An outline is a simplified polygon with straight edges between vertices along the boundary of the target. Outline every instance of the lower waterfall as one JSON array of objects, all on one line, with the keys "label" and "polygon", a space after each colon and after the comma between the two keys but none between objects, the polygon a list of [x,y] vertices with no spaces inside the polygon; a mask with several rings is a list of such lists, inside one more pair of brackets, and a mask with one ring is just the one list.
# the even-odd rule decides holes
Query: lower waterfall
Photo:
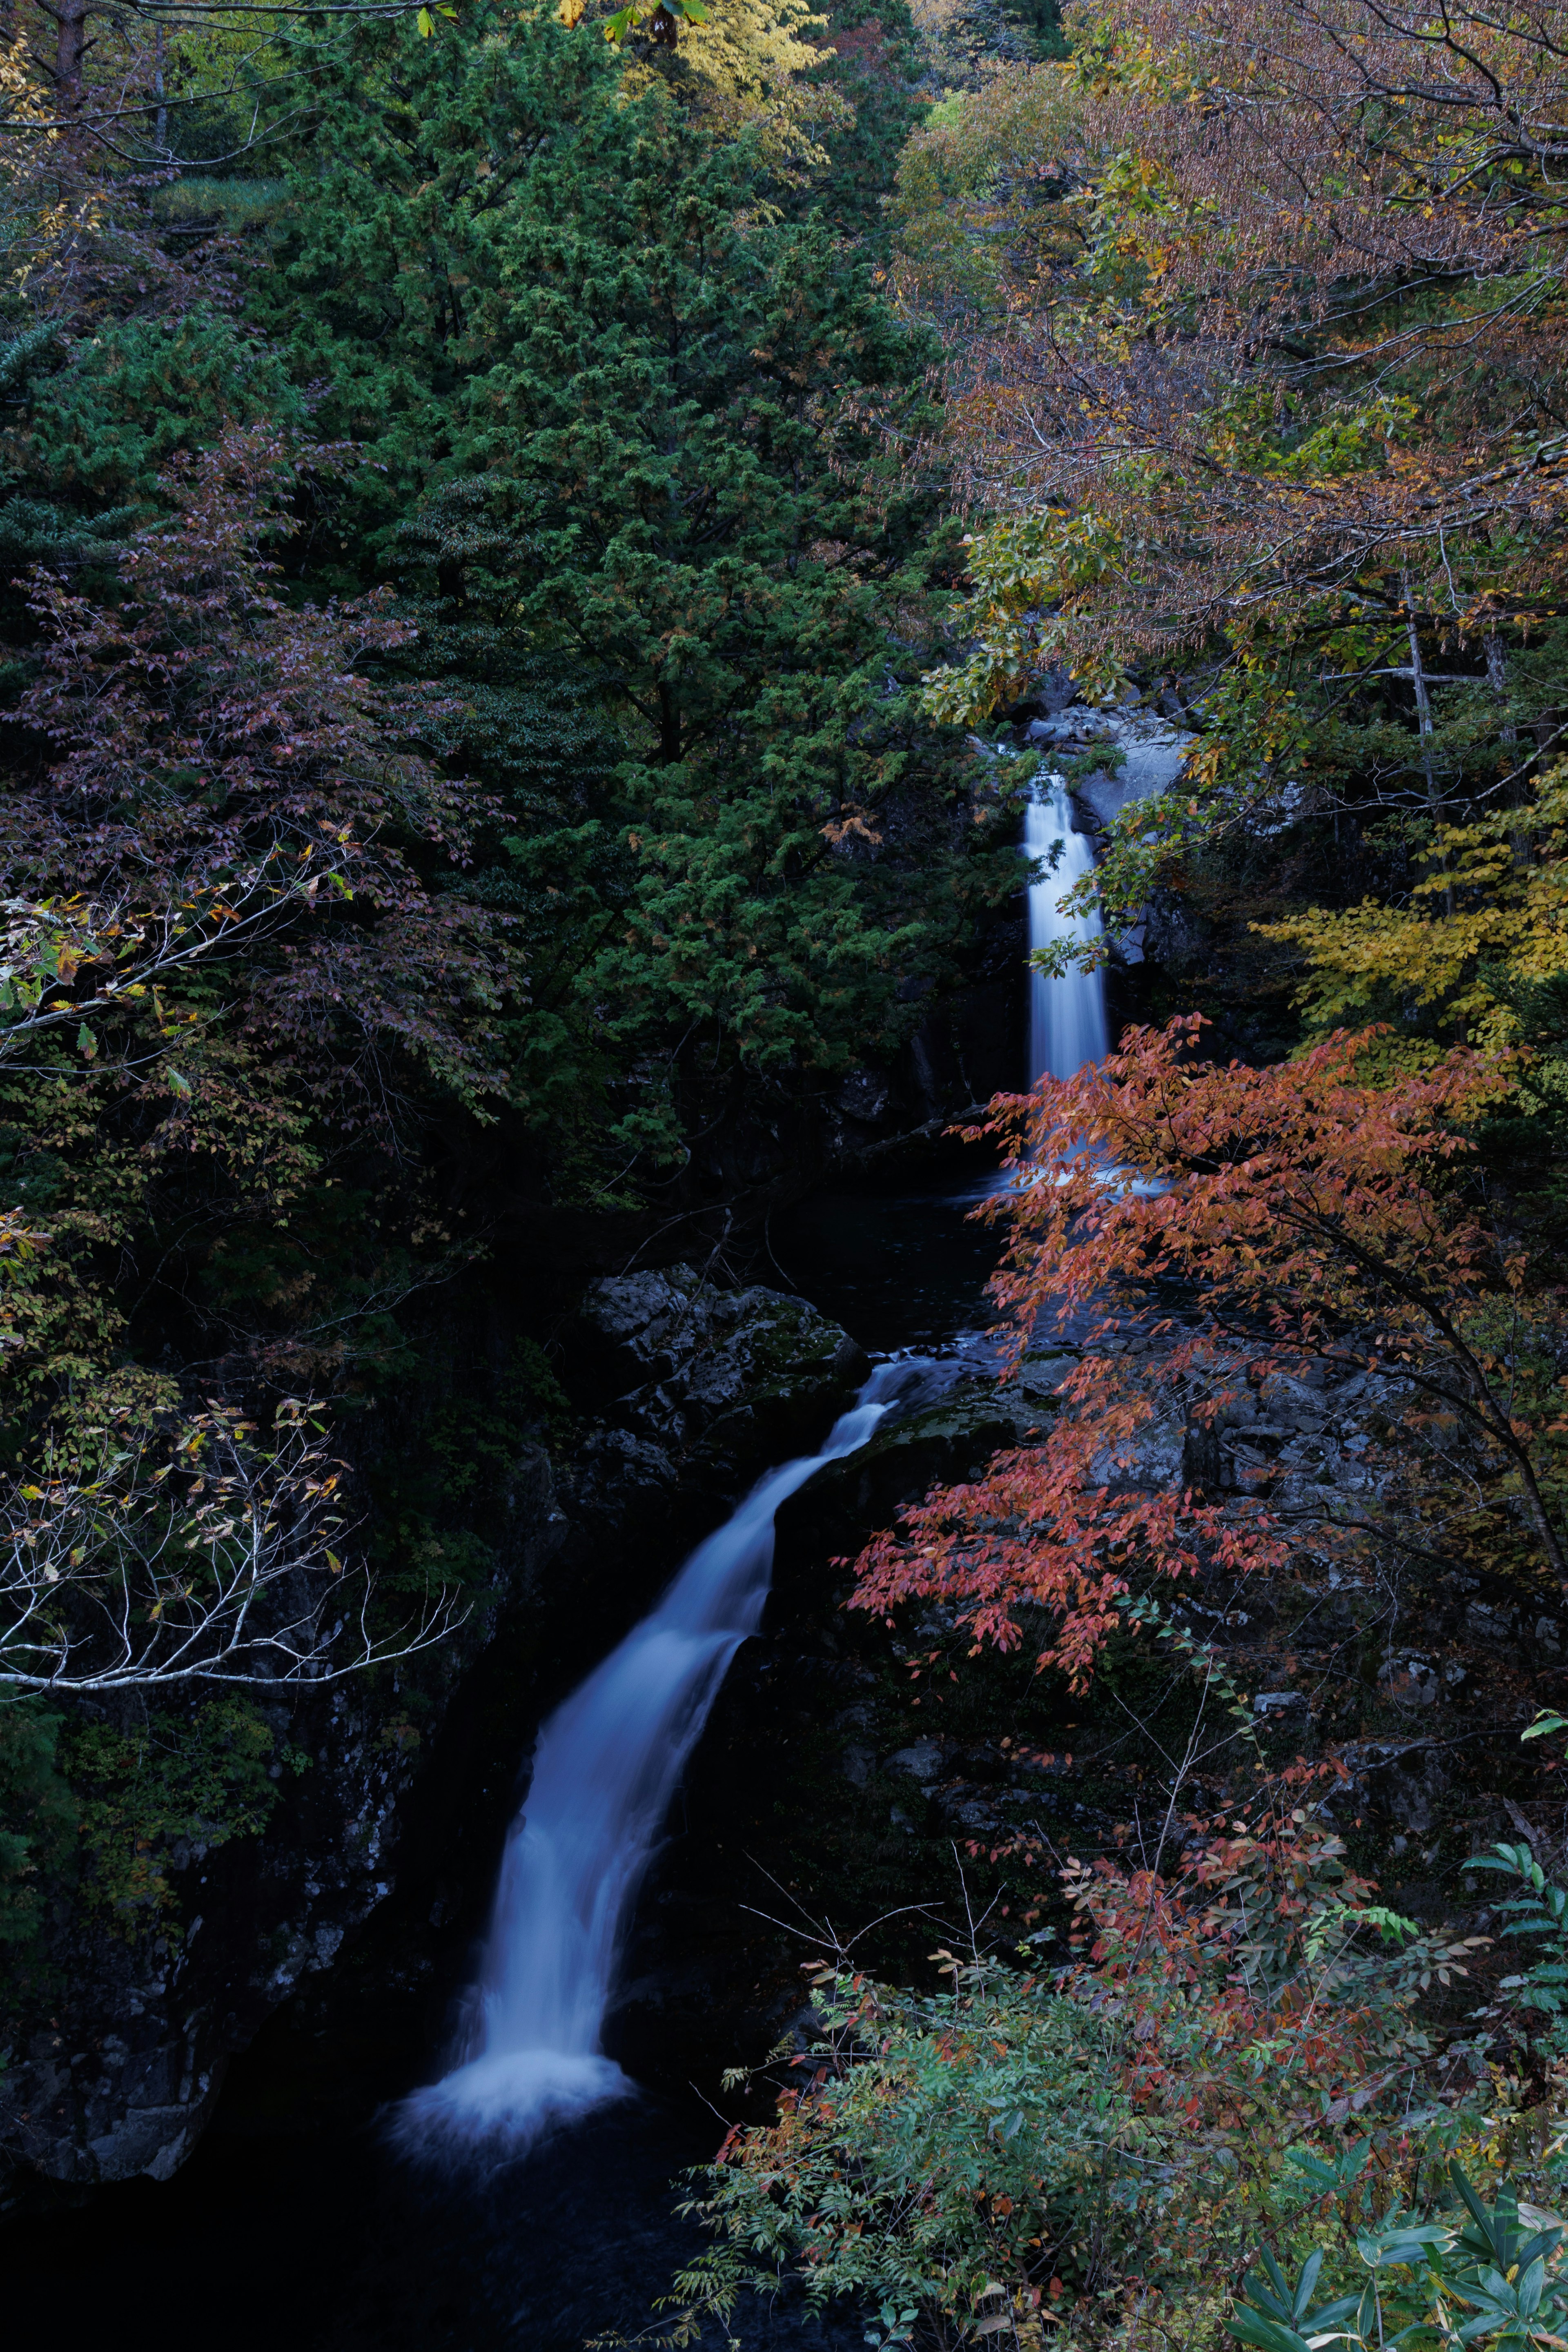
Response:
[{"label": "lower waterfall", "polygon": [[[1032,1087],[1044,1075],[1068,1078],[1086,1063],[1102,1060],[1109,1049],[1102,972],[1070,965],[1064,976],[1056,979],[1031,968],[1029,1015],[1029,1082]],[[1101,937],[1099,914],[1062,915],[1058,903],[1073,885],[1094,871],[1093,853],[1087,838],[1074,830],[1066,787],[1059,777],[1047,779],[1050,797],[1030,799],[1025,815],[1025,846],[1032,859],[1048,856],[1055,844],[1062,845],[1054,866],[1028,889],[1028,935],[1031,952],[1064,939],[1087,943]]]},{"label": "lower waterfall", "polygon": [[822,1467],[863,1447],[890,1411],[957,1369],[907,1358],[877,1367],[817,1455],[790,1462],[764,1477],[724,1525],[695,1549],[656,1607],[543,1724],[528,1797],[508,1836],[467,2047],[453,2071],[400,2105],[394,2137],[408,2151],[496,2141],[521,2147],[544,2128],[636,2089],[600,2045],[621,1942],[679,1779],[737,1648],[759,1629],[771,1581],[776,1509]]}]

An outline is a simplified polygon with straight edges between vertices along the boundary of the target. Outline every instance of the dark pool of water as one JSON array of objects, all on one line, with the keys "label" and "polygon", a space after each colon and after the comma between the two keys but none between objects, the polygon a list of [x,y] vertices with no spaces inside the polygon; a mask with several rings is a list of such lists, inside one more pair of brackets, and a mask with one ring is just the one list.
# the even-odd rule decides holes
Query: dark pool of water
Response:
[{"label": "dark pool of water", "polygon": [[996,1228],[974,1223],[969,1213],[989,1189],[994,1172],[988,1156],[957,1150],[912,1172],[893,1173],[818,1192],[769,1224],[768,1244],[777,1272],[874,1353],[945,1349],[989,1328],[994,1317],[984,1293],[1002,1247]]},{"label": "dark pool of water", "polygon": [[[374,2125],[308,2134],[246,2129],[243,2113],[221,2114],[193,2158],[171,2183],[132,2182],[72,2212],[16,2230],[7,2263],[6,2305],[16,2339],[94,2347],[133,2336],[181,2347],[210,2342],[225,2352],[579,2352],[590,2338],[669,2326],[653,2304],[705,2240],[675,2209],[690,2191],[679,2176],[714,2155],[721,2126],[702,2109],[647,2101],[590,2118],[520,2161],[442,2177],[391,2158]],[[805,2352],[860,2352],[861,2321],[846,2308],[820,2319],[796,2301],[752,2298],[743,2315],[746,2344],[760,2352],[787,2344]]]}]

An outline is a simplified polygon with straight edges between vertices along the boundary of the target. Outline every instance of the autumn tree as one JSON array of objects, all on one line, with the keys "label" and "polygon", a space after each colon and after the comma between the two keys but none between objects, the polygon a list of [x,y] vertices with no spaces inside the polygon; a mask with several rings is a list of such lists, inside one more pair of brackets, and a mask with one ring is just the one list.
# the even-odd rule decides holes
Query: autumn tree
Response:
[{"label": "autumn tree", "polygon": [[8,717],[33,736],[44,757],[37,782],[0,807],[7,871],[40,896],[88,887],[97,898],[120,900],[135,877],[158,877],[150,904],[222,886],[246,894],[268,866],[287,884],[295,922],[268,955],[247,960],[242,1026],[258,1044],[317,1050],[311,1089],[357,1097],[356,1116],[372,1115],[390,1083],[386,1053],[414,1055],[469,1100],[503,1084],[485,1045],[486,1020],[510,981],[502,926],[457,898],[429,890],[420,862],[461,863],[468,822],[462,795],[419,749],[419,730],[433,723],[427,697],[371,682],[364,666],[405,643],[410,629],[374,598],[353,607],[290,608],[279,597],[268,546],[300,465],[275,434],[229,432],[213,450],[169,469],[161,486],[172,520],[138,531],[121,561],[119,600],[106,607],[42,574],[34,595],[42,640],[39,673]]},{"label": "autumn tree", "polygon": [[[1352,0],[1181,8],[1117,4],[1074,11],[1060,209],[1083,237],[1047,267],[984,353],[955,355],[971,493],[991,517],[972,543],[968,653],[929,680],[933,709],[970,719],[1028,696],[1044,667],[1064,664],[1087,698],[1125,696],[1131,679],[1194,739],[1179,784],[1115,826],[1099,883],[1108,911],[1129,917],[1162,881],[1176,887],[1215,842],[1288,835],[1331,913],[1346,894],[1420,912],[1416,889],[1449,893],[1450,828],[1527,806],[1558,745],[1565,459],[1562,433],[1563,214],[1557,163],[1565,87],[1555,16],[1424,15]],[[1412,1021],[1418,1034],[1453,1035],[1454,1002],[1430,991]]]},{"label": "autumn tree", "polygon": [[438,1589],[401,1622],[377,1617],[374,1581],[351,1549],[353,1532],[344,1507],[344,1465],[329,1455],[319,1422],[301,1400],[282,1400],[268,1429],[218,1403],[195,1412],[143,1413],[122,1406],[95,1425],[78,1424],[46,1448],[36,1475],[0,1489],[0,1700],[222,1683],[278,1688],[326,1682],[377,1664],[406,1659],[450,1633],[464,1613],[457,1593]]},{"label": "autumn tree", "polygon": [[[1009,1183],[981,1213],[1003,1225],[1008,1247],[994,1289],[1015,1326],[1009,1370],[1054,1339],[1079,1353],[1044,1410],[1037,1441],[997,1456],[981,1480],[931,1494],[861,1556],[853,1606],[883,1612],[911,1597],[942,1602],[979,1643],[1037,1645],[1041,1663],[1083,1679],[1128,1593],[1202,1578],[1225,1591],[1305,1549],[1385,1547],[1394,1559],[1487,1556],[1568,1591],[1558,1439],[1557,1320],[1471,1180],[1474,1125],[1506,1091],[1507,1076],[1465,1048],[1392,1081],[1375,1064],[1376,1037],[1336,1035],[1294,1062],[1261,1068],[1202,1061],[1196,1016],[1126,1034],[1120,1052],[1065,1080],[1043,1079],[1032,1097],[999,1099],[982,1134],[1003,1144]],[[1263,1386],[1311,1369],[1373,1385],[1379,1476],[1354,1496],[1278,1504],[1264,1491],[1224,1493],[1205,1444]]]},{"label": "autumn tree", "polygon": [[[751,130],[757,136],[763,156],[786,183],[803,183],[828,160],[823,136],[852,128],[855,110],[823,75],[833,60],[823,45],[827,20],[802,0],[731,0],[677,26],[675,40],[652,36],[652,10],[623,36],[628,89],[645,88],[654,79],[662,80],[689,121],[732,138]],[[605,0],[583,12],[580,21],[595,27],[618,16]]]},{"label": "autumn tree", "polygon": [[1058,67],[996,59],[984,66],[979,89],[950,91],[933,106],[902,149],[888,214],[894,242],[896,282],[904,305],[941,322],[947,333],[952,383],[962,393],[973,374],[994,373],[1011,323],[1029,320],[1043,284],[1080,260],[1086,238],[1078,210],[1068,200],[1076,185],[1068,158],[1078,142],[1077,110]]},{"label": "autumn tree", "polygon": [[482,1118],[507,1087],[495,1024],[522,983],[504,918],[439,887],[462,868],[465,797],[420,747],[430,698],[366,675],[410,634],[382,604],[316,609],[283,602],[268,550],[297,464],[275,436],[237,433],[164,478],[169,519],[132,536],[112,604],[39,576],[33,591],[42,642],[34,680],[9,715],[31,758],[0,802],[0,836],[13,888],[1,1058],[11,1201],[49,1230],[52,1247],[14,1286],[9,1383],[46,1420],[61,1393],[166,1408],[168,1379],[136,1370],[114,1272],[157,1239],[135,1312],[154,1328],[171,1310],[243,1357],[319,1323],[322,1339],[292,1364],[292,1381],[323,1377],[353,1332],[339,1293],[353,1262],[347,1230],[331,1264],[289,1227],[307,1200],[330,1213],[331,1155],[351,1137],[394,1165],[422,1105],[445,1101]]}]

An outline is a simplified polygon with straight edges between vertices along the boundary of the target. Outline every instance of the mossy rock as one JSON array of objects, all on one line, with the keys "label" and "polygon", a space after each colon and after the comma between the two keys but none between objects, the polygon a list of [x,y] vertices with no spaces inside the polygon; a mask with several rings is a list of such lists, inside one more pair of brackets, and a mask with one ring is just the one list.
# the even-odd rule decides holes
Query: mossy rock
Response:
[{"label": "mossy rock", "polygon": [[565,1343],[567,1379],[575,1397],[601,1409],[606,1420],[664,1449],[676,1465],[719,1486],[742,1485],[773,1463],[817,1449],[835,1418],[849,1403],[869,1367],[856,1341],[802,1298],[760,1286],[728,1291],[716,1288],[685,1265],[590,1285]]}]

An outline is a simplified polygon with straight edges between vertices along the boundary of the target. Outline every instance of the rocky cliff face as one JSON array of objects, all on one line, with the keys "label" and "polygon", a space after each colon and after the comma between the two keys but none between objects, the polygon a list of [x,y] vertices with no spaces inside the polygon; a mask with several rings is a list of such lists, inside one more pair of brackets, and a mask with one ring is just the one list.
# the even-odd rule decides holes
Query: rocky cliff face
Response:
[{"label": "rocky cliff face", "polygon": [[[868,1968],[917,1981],[933,1943],[963,1931],[967,1915],[1031,1926],[1052,1914],[1049,1855],[1090,1857],[1161,1827],[1173,1764],[1186,1752],[1204,1680],[1178,1643],[1119,1632],[1087,1693],[1035,1672],[1032,1643],[1008,1657],[973,1654],[968,1635],[940,1605],[910,1608],[893,1627],[845,1610],[852,1555],[910,1496],[966,1477],[1047,1423],[1070,1355],[1040,1350],[1002,1388],[981,1369],[962,1370],[938,1402],[889,1423],[863,1451],[823,1472],[780,1510],[774,1590],[763,1636],[738,1657],[689,1780],[681,1818],[630,1953],[622,2029],[633,2070],[676,2084],[756,2055],[801,2021],[801,1964],[829,1933],[852,1937]],[[1395,1499],[1380,1436],[1395,1399],[1386,1376],[1338,1377],[1310,1366],[1302,1377],[1265,1376],[1237,1395],[1214,1429],[1175,1412],[1145,1433],[1135,1457],[1099,1465],[1108,1482],[1267,1503],[1302,1527],[1302,1544],[1284,1572],[1237,1588],[1217,1577],[1163,1595],[1180,1632],[1215,1648],[1250,1717],[1243,1731],[1221,1693],[1178,1792],[1177,1815],[1205,1816],[1252,1788],[1257,1768],[1335,1762],[1343,1776],[1314,1783],[1363,1869],[1405,1915],[1486,1936],[1492,1884],[1465,1868],[1494,1838],[1527,1835],[1545,1860],[1562,1846],[1563,1806],[1518,1741],[1568,1641],[1555,1596],[1538,1597],[1488,1571],[1317,1552],[1309,1529],[1321,1509],[1368,1517]],[[1468,2011],[1516,1954],[1506,1945],[1476,1960],[1477,1982],[1452,1996]],[[1022,1838],[1045,1854],[1030,1878],[1013,1857]]]},{"label": "rocky cliff face", "polygon": [[[815,1442],[859,1382],[865,1364],[853,1342],[799,1299],[761,1288],[718,1291],[686,1266],[593,1284],[567,1335],[565,1377],[586,1419],[559,1459],[531,1444],[512,1464],[490,1586],[456,1638],[406,1668],[258,1706],[244,1723],[266,1782],[258,1829],[186,1822],[148,1842],[159,1901],[105,1909],[85,1855],[72,1854],[47,1902],[37,1948],[23,1957],[0,2074],[0,2208],[22,2206],[47,2184],[70,2193],[141,2173],[165,2179],[184,2159],[212,2113],[229,2059],[280,2005],[331,1978],[345,1945],[393,1896],[405,1857],[405,1823],[421,1807],[423,1776],[482,1681],[510,1675],[513,1697],[500,1735],[521,1750],[560,1680],[605,1650],[654,1596],[684,1544],[718,1518],[763,1466]],[[122,1743],[148,1712],[132,1705],[102,1711],[102,1727]],[[514,1751],[494,1776],[504,1790],[519,1760]],[[199,1720],[200,1693],[184,1709]]]},{"label": "rocky cliff face", "polygon": [[[1263,1504],[1300,1538],[1284,1571],[1237,1584],[1220,1573],[1163,1596],[1175,1627],[1213,1649],[1250,1707],[1252,1737],[1238,1769],[1332,1758],[1342,1777],[1318,1794],[1397,1908],[1433,1922],[1446,1916],[1484,1932],[1492,1921],[1468,1903],[1489,1884],[1466,1875],[1465,1863],[1500,1836],[1527,1835],[1544,1856],[1563,1843],[1562,1806],[1519,1745],[1519,1733],[1545,1696],[1556,1696],[1568,1643],[1560,1594],[1476,1563],[1408,1557],[1396,1541],[1351,1555],[1312,1538],[1326,1518],[1408,1531],[1407,1483],[1421,1473],[1381,1443],[1406,1397],[1398,1377],[1305,1364],[1257,1376],[1207,1424],[1176,1412],[1142,1433],[1136,1448],[1095,1465],[1108,1485]],[[1136,1819],[1149,1761],[1128,1739],[1143,1707],[1171,1706],[1163,1739],[1177,1739],[1182,1670],[1176,1649],[1131,1633],[1117,1639],[1092,1691],[1054,1699],[1067,1754],[1047,1764],[1024,1758],[1024,1743],[933,1724],[929,1705],[917,1739],[909,1717],[846,1714],[842,1774],[855,1790],[873,1790],[910,1832],[995,1844],[1031,1826],[1060,1845],[1111,1841],[1116,1823]],[[937,1413],[887,1433],[885,1454],[933,1439],[958,1461],[972,1444],[1014,1444],[1048,1415],[1064,1360],[1038,1353],[1000,1391],[983,1381],[962,1382]],[[837,1474],[841,1508],[852,1483],[900,1485],[874,1449]],[[960,1648],[944,1612],[930,1608],[915,1632],[946,1664]],[[1226,1783],[1223,1740],[1217,1764],[1189,1780],[1182,1802],[1200,1813]],[[1447,1475],[1468,1460],[1464,1434],[1451,1426],[1432,1433]],[[833,1483],[822,1480],[793,1507],[804,1517],[834,1510]],[[826,1557],[828,1528],[818,1525],[806,1549]],[[1168,1754],[1152,1769],[1168,1779]]]},{"label": "rocky cliff face", "polygon": [[[387,1896],[395,1880],[399,1804],[417,1778],[421,1743],[408,1701],[427,1732],[460,1697],[469,1671],[510,1614],[537,1598],[567,1531],[544,1449],[533,1446],[513,1465],[509,1531],[495,1587],[444,1650],[401,1669],[256,1706],[252,1715],[272,1736],[271,1799],[258,1832],[237,1834],[220,1814],[209,1825],[185,1821],[148,1855],[154,1897],[110,1908],[100,1899],[87,1862],[74,1860],[48,1903],[40,1951],[10,2025],[0,2090],[0,2196],[14,2203],[45,2181],[79,2189],[142,2173],[166,2179],[184,2158],[211,2115],[229,2058],[304,1981],[331,1969],[346,1937]],[[133,1701],[93,1712],[118,1738],[146,1722],[148,1712]],[[161,1710],[148,1737],[149,1763],[171,1731]],[[187,1695],[182,1713],[190,1720],[206,1694]]]}]

